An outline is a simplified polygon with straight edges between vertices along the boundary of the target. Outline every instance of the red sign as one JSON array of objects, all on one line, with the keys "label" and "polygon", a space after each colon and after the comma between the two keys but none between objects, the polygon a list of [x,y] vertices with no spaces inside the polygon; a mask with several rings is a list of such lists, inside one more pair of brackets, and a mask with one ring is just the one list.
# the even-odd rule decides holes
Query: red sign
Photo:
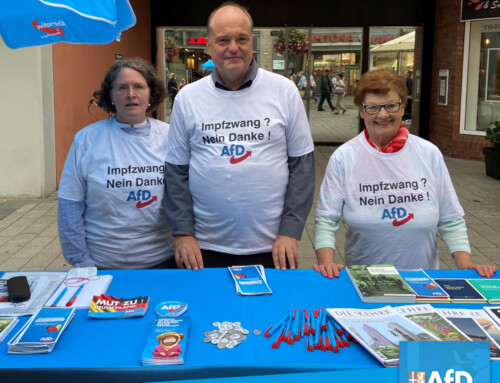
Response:
[{"label": "red sign", "polygon": [[191,37],[187,42],[188,45],[206,45],[206,37],[199,37],[197,38]]}]

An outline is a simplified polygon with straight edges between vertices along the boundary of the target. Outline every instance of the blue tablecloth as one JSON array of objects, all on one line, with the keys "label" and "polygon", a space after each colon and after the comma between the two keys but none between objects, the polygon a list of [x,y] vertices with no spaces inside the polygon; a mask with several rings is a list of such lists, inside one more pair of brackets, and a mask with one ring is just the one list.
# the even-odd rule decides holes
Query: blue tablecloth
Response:
[{"label": "blue tablecloth", "polygon": [[[127,382],[192,379],[269,374],[369,368],[382,368],[380,364],[358,344],[352,344],[338,353],[318,351],[307,352],[305,339],[292,345],[282,343],[278,349],[271,349],[272,339],[263,337],[264,330],[295,309],[308,309],[338,307],[354,307],[373,308],[385,305],[362,303],[344,271],[338,279],[329,280],[310,270],[285,271],[266,269],[266,277],[274,294],[266,296],[241,296],[236,294],[234,283],[227,269],[206,269],[195,272],[186,270],[118,270],[99,272],[113,275],[113,280],[108,289],[108,294],[125,298],[131,298],[141,295],[150,296],[150,307],[146,315],[140,318],[101,320],[87,318],[87,310],[77,310],[75,317],[62,336],[52,353],[35,355],[7,355],[7,342],[28,318],[24,318],[0,345],[0,381],[11,382],[33,381],[43,379],[53,382],[59,381],[82,382],[114,381]],[[191,315],[191,324],[185,356],[185,364],[178,366],[141,366],[140,357],[151,323],[156,317],[154,309],[157,303],[167,300],[186,301],[189,307],[185,315]],[[203,332],[216,329],[212,326],[215,321],[239,321],[250,333],[247,339],[234,349],[219,350],[216,346],[203,342]],[[476,271],[429,271],[430,277],[477,277]],[[480,305],[454,305],[458,307],[480,308]],[[262,331],[261,336],[253,333],[256,329]],[[445,304],[440,307],[451,307]]]}]

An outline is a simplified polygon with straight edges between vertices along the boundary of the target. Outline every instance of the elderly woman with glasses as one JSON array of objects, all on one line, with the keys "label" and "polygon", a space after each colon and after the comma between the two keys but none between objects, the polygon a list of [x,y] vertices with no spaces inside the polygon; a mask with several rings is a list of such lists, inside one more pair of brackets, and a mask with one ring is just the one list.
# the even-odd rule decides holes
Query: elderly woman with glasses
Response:
[{"label": "elderly woman with glasses", "polygon": [[164,187],[164,160],[166,153],[169,124],[146,116],[148,112],[154,111],[166,96],[165,87],[151,65],[142,59],[128,59],[117,62],[108,70],[100,89],[94,93],[97,99],[97,104],[112,116],[82,129],[75,135],[62,173],[58,194],[58,224],[60,241],[63,255],[70,264],[76,267],[89,267],[94,266],[104,269],[121,269],[163,267],[175,267],[173,248],[173,238],[163,209]]},{"label": "elderly woman with glasses", "polygon": [[438,231],[449,248],[458,269],[475,269],[482,276],[490,277],[497,271],[494,266],[473,264],[464,218],[464,212],[459,202],[442,156],[438,148],[431,143],[409,133],[401,123],[407,98],[407,90],[404,80],[393,71],[381,70],[364,73],[355,89],[354,101],[367,128],[353,139],[338,148],[330,158],[321,188],[316,212],[315,245],[318,264],[313,268],[328,278],[337,277],[344,266],[335,262],[335,239],[341,217],[347,225],[345,245],[345,261],[346,265],[392,264],[399,269],[439,269],[439,261],[436,235]]}]

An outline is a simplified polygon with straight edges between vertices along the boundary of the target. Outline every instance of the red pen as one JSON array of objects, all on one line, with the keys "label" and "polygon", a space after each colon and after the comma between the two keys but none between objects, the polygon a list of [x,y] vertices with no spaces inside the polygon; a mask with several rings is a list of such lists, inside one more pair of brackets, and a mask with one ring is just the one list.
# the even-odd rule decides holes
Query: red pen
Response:
[{"label": "red pen", "polygon": [[69,307],[73,305],[76,300],[78,295],[82,290],[84,286],[82,283],[73,295],[66,304],[66,307]]}]

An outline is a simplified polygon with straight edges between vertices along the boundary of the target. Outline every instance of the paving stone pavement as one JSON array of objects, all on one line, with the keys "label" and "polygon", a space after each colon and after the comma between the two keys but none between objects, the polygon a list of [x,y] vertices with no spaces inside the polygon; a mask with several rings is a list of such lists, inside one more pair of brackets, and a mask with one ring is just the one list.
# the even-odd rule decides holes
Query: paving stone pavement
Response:
[{"label": "paving stone pavement", "polygon": [[[61,253],[57,230],[57,192],[45,199],[0,199],[0,270],[10,271],[21,270],[63,270],[71,268]],[[475,262],[494,264],[500,268],[500,182],[485,175],[484,163],[446,157],[445,159],[461,203],[465,211],[469,237]],[[334,116],[330,111],[318,112],[311,107],[310,118],[312,132],[315,142],[345,140],[357,135],[357,113],[347,100],[345,104],[348,110],[344,116]],[[313,246],[314,224],[314,212],[319,190],[328,160],[336,147],[325,145],[316,145],[315,151],[316,165],[316,198],[299,245],[299,268],[311,268],[315,260]],[[439,239],[440,268],[445,269],[456,268],[454,263],[443,241]],[[346,226],[342,224],[338,233],[336,258],[339,263],[343,263],[344,241]]]}]

